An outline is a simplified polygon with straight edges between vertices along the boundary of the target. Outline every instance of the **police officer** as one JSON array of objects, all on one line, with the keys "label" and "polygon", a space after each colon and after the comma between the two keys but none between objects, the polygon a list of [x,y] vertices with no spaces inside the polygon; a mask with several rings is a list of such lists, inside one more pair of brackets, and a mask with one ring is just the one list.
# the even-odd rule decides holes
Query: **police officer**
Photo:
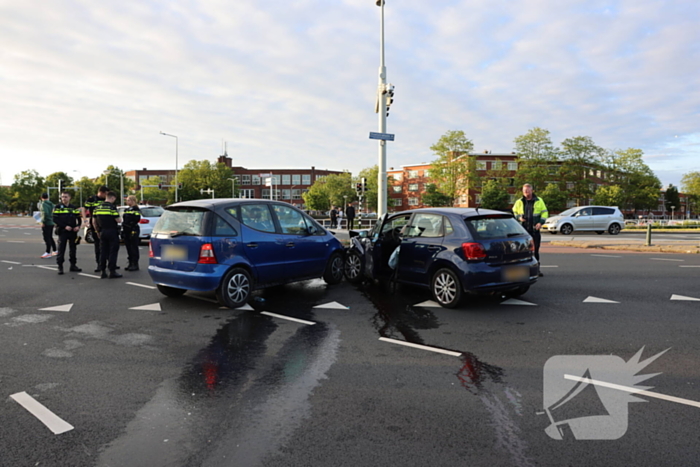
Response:
[{"label": "police officer", "polygon": [[[535,258],[540,262],[539,252],[541,240],[540,228],[545,222],[548,216],[548,211],[544,201],[540,198],[534,195],[532,185],[528,184],[524,184],[522,188],[523,197],[517,200],[512,209],[514,216],[522,223],[524,228],[533,238],[535,249]],[[540,271],[539,276],[544,276]]]},{"label": "police officer", "polygon": [[127,271],[139,271],[139,253],[140,231],[139,223],[141,219],[140,209],[137,203],[137,198],[133,195],[129,195],[126,201],[128,208],[122,214],[123,221],[122,224],[122,237],[124,241],[128,256],[128,266],[124,269]]},{"label": "police officer", "polygon": [[[101,278],[119,278],[124,276],[116,272],[119,247],[119,224],[121,220],[115,204],[117,197],[114,192],[110,191],[106,195],[106,199],[97,207],[93,210],[93,221],[96,227],[96,232],[100,239],[100,259],[99,268],[101,272]],[[109,275],[105,272],[109,268]]]},{"label": "police officer", "polygon": [[80,225],[80,210],[70,203],[71,199],[71,195],[67,192],[62,192],[60,196],[60,202],[55,207],[53,213],[53,219],[56,225],[56,229],[59,239],[57,261],[59,276],[64,274],[63,264],[65,257],[66,244],[69,248],[70,272],[78,272],[82,271],[76,264],[76,240]]},{"label": "police officer", "polygon": [[86,238],[88,233],[92,235],[94,246],[95,258],[97,266],[94,272],[100,272],[100,253],[101,249],[99,236],[96,232],[96,228],[94,222],[94,210],[104,202],[106,195],[109,190],[106,186],[101,186],[98,190],[98,194],[91,196],[85,201],[83,215],[85,216],[84,220],[87,224]]}]

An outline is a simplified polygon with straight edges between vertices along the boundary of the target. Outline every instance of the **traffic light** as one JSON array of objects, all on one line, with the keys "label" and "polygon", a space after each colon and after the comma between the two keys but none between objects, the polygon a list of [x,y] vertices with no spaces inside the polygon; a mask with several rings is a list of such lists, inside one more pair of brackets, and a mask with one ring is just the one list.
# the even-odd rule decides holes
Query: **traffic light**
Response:
[{"label": "traffic light", "polygon": [[160,183],[158,185],[159,190],[160,189],[162,189],[162,185],[164,184]]},{"label": "traffic light", "polygon": [[363,193],[362,192],[362,183],[357,183],[356,186],[356,192],[359,194]]},{"label": "traffic light", "polygon": [[363,193],[365,192],[367,188],[366,183],[367,179],[363,177],[362,179],[361,186],[361,190]]},{"label": "traffic light", "polygon": [[383,93],[387,94],[386,99],[386,115],[388,118],[389,114],[390,106],[392,105],[394,98],[394,90],[395,88],[393,84],[388,84],[385,88],[385,92]]},{"label": "traffic light", "polygon": [[182,183],[178,183],[178,189],[182,189]]}]

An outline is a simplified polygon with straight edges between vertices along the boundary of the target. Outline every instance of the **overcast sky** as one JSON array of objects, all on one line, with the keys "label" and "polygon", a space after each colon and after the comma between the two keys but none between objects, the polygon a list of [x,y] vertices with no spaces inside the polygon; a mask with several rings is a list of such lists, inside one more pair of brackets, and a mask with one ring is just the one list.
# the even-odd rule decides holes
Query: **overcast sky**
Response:
[{"label": "overcast sky", "polygon": [[[311,167],[357,172],[378,162],[377,142],[367,136],[378,127],[374,106],[379,62],[380,9],[373,0],[214,0],[188,1],[0,0],[0,183],[9,185],[20,170],[35,169],[43,176],[62,169],[74,176],[96,177],[111,163],[123,169],[175,169],[175,139],[158,134],[162,131],[179,136],[179,167],[191,159],[215,161],[225,140],[234,164],[251,168]],[[511,152],[514,138],[537,126],[550,130],[554,144],[573,136],[588,136],[605,149],[641,148],[648,164],[665,184],[679,184],[683,173],[700,170],[700,32],[700,2],[692,0],[433,0],[386,0],[385,21],[387,76],[397,91],[386,129],[397,138],[388,144],[387,167],[433,161],[430,148],[447,130],[463,130],[478,151]]]}]

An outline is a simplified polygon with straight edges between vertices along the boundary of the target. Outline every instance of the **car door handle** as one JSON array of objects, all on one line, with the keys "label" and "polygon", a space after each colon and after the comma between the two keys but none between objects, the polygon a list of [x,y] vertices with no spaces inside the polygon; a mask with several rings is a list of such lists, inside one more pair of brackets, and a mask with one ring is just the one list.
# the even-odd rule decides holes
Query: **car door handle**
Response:
[{"label": "car door handle", "polygon": [[258,244],[256,243],[250,243],[246,244],[247,247],[252,248],[257,248],[258,246]]},{"label": "car door handle", "polygon": [[291,248],[295,246],[294,242],[288,242],[286,245],[286,247]]},{"label": "car door handle", "polygon": [[428,250],[434,250],[432,251],[439,250],[440,250],[440,247],[438,246],[428,246]]}]

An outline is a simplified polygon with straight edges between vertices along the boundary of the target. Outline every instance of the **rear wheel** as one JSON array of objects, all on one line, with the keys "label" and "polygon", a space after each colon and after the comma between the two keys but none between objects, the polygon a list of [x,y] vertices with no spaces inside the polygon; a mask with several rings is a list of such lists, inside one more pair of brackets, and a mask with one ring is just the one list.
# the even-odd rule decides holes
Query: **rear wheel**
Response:
[{"label": "rear wheel", "polygon": [[236,308],[244,305],[250,296],[252,289],[252,282],[248,271],[242,268],[233,268],[227,272],[216,292],[217,297],[221,304],[230,308]]},{"label": "rear wheel", "polygon": [[94,232],[91,230],[86,230],[85,235],[85,239],[87,243],[93,244],[94,242]]},{"label": "rear wheel", "polygon": [[344,267],[342,255],[339,253],[335,253],[331,255],[326,267],[323,278],[326,283],[330,285],[336,284],[342,281],[343,277],[343,267]]},{"label": "rear wheel", "polygon": [[563,235],[569,235],[573,232],[573,228],[571,224],[565,224],[561,226],[560,231]]},{"label": "rear wheel", "polygon": [[611,225],[610,226],[608,230],[608,231],[610,235],[618,235],[621,230],[621,228],[619,224],[615,223]]},{"label": "rear wheel", "polygon": [[462,294],[462,289],[460,281],[456,274],[451,269],[444,268],[437,271],[433,276],[431,283],[431,291],[434,298],[440,305],[446,308],[453,308],[457,306],[461,300]]},{"label": "rear wheel", "polygon": [[352,283],[356,283],[360,281],[362,276],[362,260],[359,253],[355,250],[350,250],[346,255],[344,263],[344,273],[347,280]]},{"label": "rear wheel", "polygon": [[164,295],[170,297],[178,297],[183,295],[186,291],[186,289],[183,289],[157,284],[157,287],[160,292]]}]

